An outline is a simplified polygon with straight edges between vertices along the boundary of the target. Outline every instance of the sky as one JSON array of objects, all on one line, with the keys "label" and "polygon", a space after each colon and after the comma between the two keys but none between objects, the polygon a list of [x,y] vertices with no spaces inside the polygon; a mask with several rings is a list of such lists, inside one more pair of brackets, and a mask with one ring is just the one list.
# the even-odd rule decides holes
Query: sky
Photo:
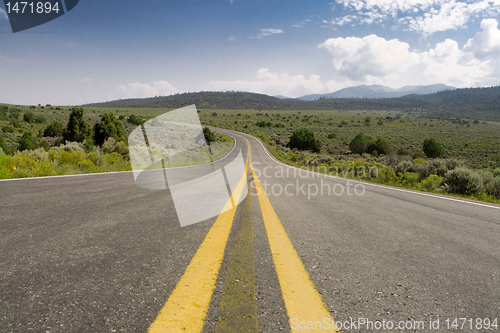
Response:
[{"label": "sky", "polygon": [[380,84],[395,88],[410,85],[447,84],[457,88],[500,85],[500,0],[328,0],[108,0],[81,0],[73,10],[50,22],[22,32],[12,33],[3,2],[0,6],[0,102],[25,105],[43,104],[68,105],[199,91],[246,91],[291,97],[297,97],[309,94],[333,92],[343,88],[365,84]]}]

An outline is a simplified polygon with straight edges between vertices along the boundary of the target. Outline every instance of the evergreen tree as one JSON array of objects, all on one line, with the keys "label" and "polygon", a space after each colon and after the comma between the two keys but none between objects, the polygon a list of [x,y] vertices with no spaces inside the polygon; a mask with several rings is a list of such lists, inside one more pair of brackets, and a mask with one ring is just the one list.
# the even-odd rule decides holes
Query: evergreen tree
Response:
[{"label": "evergreen tree", "polygon": [[431,139],[426,139],[423,144],[423,150],[427,157],[432,158],[442,157],[443,156],[445,151],[441,144],[437,142],[434,138],[429,138]]},{"label": "evergreen tree", "polygon": [[117,142],[121,141],[127,143],[127,138],[122,123],[118,120],[116,118],[112,113],[106,113],[101,116],[101,122],[94,125],[94,143],[100,146],[110,137],[114,138]]},{"label": "evergreen tree", "polygon": [[19,142],[18,149],[19,151],[28,150],[34,149],[36,145],[36,140],[33,136],[31,132],[25,132]]},{"label": "evergreen tree", "polygon": [[88,125],[84,119],[84,109],[76,107],[72,109],[67,127],[63,133],[63,137],[65,141],[78,142],[84,142],[87,138],[91,136],[92,132],[92,128]]}]

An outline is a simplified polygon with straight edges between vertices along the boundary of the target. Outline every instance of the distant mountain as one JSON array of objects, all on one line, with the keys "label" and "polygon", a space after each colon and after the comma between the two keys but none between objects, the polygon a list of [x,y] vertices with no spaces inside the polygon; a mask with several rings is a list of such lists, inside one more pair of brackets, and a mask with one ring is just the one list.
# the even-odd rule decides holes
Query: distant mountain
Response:
[{"label": "distant mountain", "polygon": [[[207,92],[187,93],[150,98],[118,100],[102,103],[89,104],[84,107],[141,108],[178,108],[193,104],[199,109],[223,109],[242,110],[246,109],[261,110],[330,110],[347,111],[351,110],[394,111],[423,114],[439,117],[467,118],[477,120],[500,121],[500,86],[483,88],[467,88],[443,91],[424,95],[418,94],[411,94],[411,87],[400,88],[400,90],[406,89],[404,97],[394,98],[329,98],[312,101],[307,101],[288,99],[282,99],[266,95],[246,92]],[[427,87],[418,87],[420,92],[424,92]]]},{"label": "distant mountain", "polygon": [[294,98],[288,97],[281,95],[277,95],[273,96],[273,97],[285,100],[294,100]]},{"label": "distant mountain", "polygon": [[454,90],[456,88],[442,84],[433,84],[435,85],[419,86],[406,86],[398,89],[394,89],[386,86],[378,85],[362,85],[354,87],[345,88],[329,94],[315,94],[298,97],[297,100],[309,101],[313,101],[322,97],[329,98],[396,98],[408,95],[424,95],[447,90]]}]

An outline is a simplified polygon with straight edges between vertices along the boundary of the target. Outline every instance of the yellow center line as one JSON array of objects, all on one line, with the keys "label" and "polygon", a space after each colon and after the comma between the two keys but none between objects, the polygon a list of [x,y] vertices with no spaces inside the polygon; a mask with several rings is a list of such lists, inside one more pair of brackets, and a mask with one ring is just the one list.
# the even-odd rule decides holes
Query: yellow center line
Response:
[{"label": "yellow center line", "polygon": [[227,203],[210,230],[164,306],[155,320],[150,326],[148,332],[153,333],[198,332],[202,331],[206,315],[223,258],[224,252],[230,232],[236,209],[232,202],[237,203],[243,191],[248,171],[248,163],[250,159],[250,145],[248,145],[247,158],[245,168],[245,172]]},{"label": "yellow center line", "polygon": [[[331,316],[295,249],[268,198],[260,181],[253,168],[250,164],[264,221],[276,270],[285,304],[289,318],[292,332],[306,331],[309,332],[338,332]],[[249,141],[245,139],[249,146]]]}]

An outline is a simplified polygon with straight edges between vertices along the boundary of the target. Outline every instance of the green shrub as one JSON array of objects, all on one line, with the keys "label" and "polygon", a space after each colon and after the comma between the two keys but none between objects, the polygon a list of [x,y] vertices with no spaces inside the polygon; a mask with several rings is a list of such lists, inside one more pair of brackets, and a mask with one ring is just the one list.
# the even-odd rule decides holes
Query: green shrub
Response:
[{"label": "green shrub", "polygon": [[422,188],[428,191],[433,191],[437,189],[439,189],[438,188],[442,182],[443,177],[433,174],[430,175],[430,176],[422,180],[421,183]]},{"label": "green shrub", "polygon": [[145,121],[142,118],[133,114],[132,114],[128,117],[127,121],[135,125],[140,125]]},{"label": "green shrub", "polygon": [[8,126],[4,126],[2,129],[2,132],[7,133],[7,132],[10,133],[14,133],[14,131],[15,131],[13,127]]},{"label": "green shrub", "polygon": [[122,141],[126,143],[127,139],[123,125],[112,113],[106,113],[101,116],[101,122],[94,125],[94,141],[96,145],[102,146],[107,139],[111,137],[118,141]]},{"label": "green shrub", "polygon": [[217,112],[212,112],[212,116],[217,116],[218,115]]},{"label": "green shrub", "polygon": [[294,131],[290,137],[288,142],[287,147],[292,149],[295,148],[302,150],[311,150],[319,153],[321,149],[321,142],[315,138],[315,134],[311,131],[307,129],[299,129],[301,130]]},{"label": "green shrub", "polygon": [[12,151],[10,147],[8,146],[3,137],[0,136],[0,147],[5,154],[10,155]]},{"label": "green shrub", "polygon": [[32,123],[35,121],[35,115],[31,112],[26,112],[23,117],[23,120],[26,122],[31,124]]},{"label": "green shrub", "polygon": [[493,174],[495,178],[496,177],[500,178],[500,168],[497,168],[493,170]]},{"label": "green shrub", "polygon": [[336,138],[336,134],[335,133],[331,133],[329,134],[328,135],[328,139],[335,139]]},{"label": "green shrub", "polygon": [[362,155],[362,154],[367,152],[369,147],[374,143],[372,138],[363,134],[364,133],[360,133],[350,142],[349,147],[352,153]]},{"label": "green shrub", "polygon": [[384,138],[378,138],[374,143],[370,144],[366,152],[370,153],[374,155],[374,151],[378,152],[376,153],[378,154],[382,154],[387,155],[391,153],[392,149],[390,143]]},{"label": "green shrub", "polygon": [[70,153],[78,151],[83,152],[85,151],[83,144],[82,144],[78,142],[66,142],[65,144],[58,147],[54,147],[49,150],[53,151],[62,150],[67,152]]},{"label": "green shrub", "polygon": [[488,174],[483,175],[483,184],[486,195],[487,194],[491,195],[495,197],[500,198],[500,178],[498,178],[494,177],[492,173],[488,173]]},{"label": "green shrub", "polygon": [[10,114],[11,118],[17,119],[19,120],[21,113],[22,110],[17,108],[13,108],[10,110]]},{"label": "green shrub", "polygon": [[448,171],[443,178],[443,187],[449,192],[453,193],[457,193],[469,195],[473,195],[484,191],[483,180],[480,174],[472,170],[465,168],[456,168],[456,169]]},{"label": "green shrub", "polygon": [[14,127],[15,128],[21,128],[21,124],[19,120],[15,118],[11,118],[10,123],[11,121],[11,123]]},{"label": "green shrub", "polygon": [[29,154],[19,154],[9,159],[6,164],[8,170],[12,170],[8,178],[14,178],[35,177],[55,175],[55,171],[50,161],[40,161],[35,157]]},{"label": "green shrub", "polygon": [[116,143],[116,144],[113,151],[121,155],[126,159],[129,159],[129,149],[125,143],[120,141],[121,142]]},{"label": "green shrub", "polygon": [[398,163],[395,168],[395,172],[398,173],[396,174],[408,172],[413,166],[413,165],[412,161],[405,160]]},{"label": "green shrub", "polygon": [[216,141],[216,137],[215,133],[211,131],[208,127],[204,127],[203,129],[203,133],[206,143],[208,144]]},{"label": "green shrub", "polygon": [[66,128],[63,132],[63,137],[65,141],[78,142],[83,142],[89,137],[91,137],[92,132],[92,128],[88,125],[84,119],[84,109],[75,107],[71,109],[70,117]]},{"label": "green shrub", "polygon": [[418,183],[420,179],[420,175],[418,173],[412,172],[404,172],[401,177],[401,181],[403,185],[413,187]]},{"label": "green shrub", "polygon": [[441,144],[437,142],[434,138],[432,138],[424,140],[423,146],[423,150],[427,157],[432,158],[442,157],[444,154],[444,149]]},{"label": "green shrub", "polygon": [[46,127],[43,133],[43,136],[46,137],[55,137],[62,136],[63,132],[63,125],[58,121],[54,121]]},{"label": "green shrub", "polygon": [[34,149],[37,143],[36,139],[33,136],[31,132],[25,132],[19,142],[18,148],[17,148],[19,151],[28,150]]},{"label": "green shrub", "polygon": [[46,118],[42,115],[37,115],[34,120],[36,124],[37,123],[41,124],[44,123],[46,123],[47,122]]}]

